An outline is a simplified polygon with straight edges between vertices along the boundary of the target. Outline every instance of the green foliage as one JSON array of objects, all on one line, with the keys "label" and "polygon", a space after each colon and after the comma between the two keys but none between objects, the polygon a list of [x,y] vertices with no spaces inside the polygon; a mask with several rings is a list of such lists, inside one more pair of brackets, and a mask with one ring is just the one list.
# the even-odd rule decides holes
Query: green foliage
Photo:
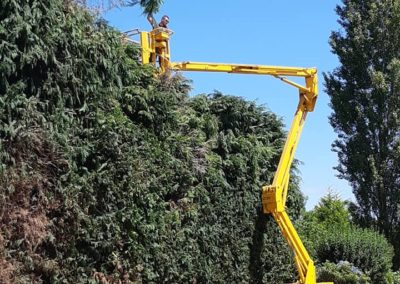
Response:
[{"label": "green foliage", "polygon": [[339,195],[332,193],[328,193],[326,196],[322,197],[318,204],[317,204],[313,210],[303,213],[301,219],[298,223],[299,231],[300,235],[303,237],[303,241],[308,249],[310,254],[315,258],[317,254],[316,251],[318,240],[323,239],[327,232],[334,230],[341,231],[350,229],[351,224],[350,221],[350,214],[347,208],[346,202],[340,199]]},{"label": "green foliage", "polygon": [[397,272],[392,272],[387,275],[387,282],[391,284],[400,284],[400,271],[395,271]]},{"label": "green foliage", "polygon": [[143,9],[143,13],[146,14],[154,14],[158,12],[160,8],[164,1],[162,0],[132,0],[128,1],[128,3],[129,6],[133,6],[139,4]]},{"label": "green foliage", "polygon": [[[343,269],[347,271],[348,267],[342,267],[337,265],[342,261],[346,261],[354,265],[359,269],[373,281],[372,283],[392,283],[387,278],[390,274],[391,265],[393,256],[393,248],[387,241],[384,236],[370,230],[357,228],[350,221],[349,217],[350,215],[345,202],[340,199],[337,195],[330,193],[322,198],[314,210],[305,213],[303,217],[299,222],[299,231],[305,242],[314,260],[318,265],[317,270],[320,275],[326,275],[319,281],[331,281],[335,278],[335,282],[346,283],[359,283],[351,281],[359,281],[357,277],[352,273],[345,277],[345,273]],[[326,261],[329,261],[333,263],[324,264]],[[339,278],[342,273],[344,278]]]},{"label": "green foliage", "polygon": [[385,0],[381,1],[367,0],[344,0],[342,5],[337,7],[341,31],[333,32],[330,39],[333,52],[338,55],[341,65],[331,73],[324,74],[326,90],[331,99],[331,105],[334,112],[331,117],[331,123],[339,137],[334,144],[334,149],[338,154],[340,164],[337,168],[341,177],[351,182],[357,202],[351,209],[354,219],[360,226],[375,228],[384,234],[397,250],[394,265],[398,268],[400,264],[400,216],[399,212],[400,196],[400,153],[399,149],[400,141],[400,98],[399,94],[400,86],[400,31],[398,27],[400,19],[400,0]]},{"label": "green foliage", "polygon": [[338,195],[333,193],[329,193],[322,198],[311,213],[312,218],[315,218],[315,222],[321,224],[324,228],[328,228],[334,226],[341,230],[349,228],[350,224],[350,215],[348,210],[346,207],[346,203],[340,199]]},{"label": "green foliage", "polygon": [[[0,277],[6,281],[28,283],[39,281],[50,283],[122,282],[167,283],[243,282],[274,283],[294,281],[295,273],[289,250],[273,220],[261,213],[260,187],[270,182],[277,165],[284,138],[281,122],[275,115],[251,102],[217,93],[190,98],[187,93],[191,84],[178,75],[166,78],[158,78],[151,67],[138,65],[136,47],[121,45],[121,35],[68,1],[41,0],[21,1],[8,0],[0,2],[0,221]],[[294,170],[288,200],[291,218],[297,219],[304,206],[304,199],[298,189],[298,179]]]},{"label": "green foliage", "polygon": [[353,228],[343,231],[339,231],[335,229],[328,230],[323,237],[318,240],[316,244],[316,257],[321,262],[329,261],[334,263],[338,263],[341,261],[348,261],[360,269],[364,273],[371,278],[372,283],[388,283],[385,276],[390,272],[393,255],[393,249],[384,237],[375,232],[364,229]]},{"label": "green foliage", "polygon": [[364,284],[371,283],[371,279],[357,269],[348,262],[343,262],[338,264],[334,264],[328,261],[318,268],[318,272],[317,281],[332,282],[336,284],[359,284],[366,283]]}]

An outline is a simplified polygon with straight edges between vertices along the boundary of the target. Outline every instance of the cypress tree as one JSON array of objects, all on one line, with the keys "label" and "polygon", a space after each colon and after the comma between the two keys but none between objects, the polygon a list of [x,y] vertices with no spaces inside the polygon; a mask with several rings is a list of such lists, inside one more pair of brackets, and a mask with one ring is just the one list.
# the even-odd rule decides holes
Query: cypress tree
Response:
[{"label": "cypress tree", "polygon": [[[190,86],[183,77],[158,78],[151,67],[137,64],[138,50],[134,46],[121,44],[121,35],[69,0],[0,0],[0,280],[6,283],[107,283],[223,283],[276,283],[294,281],[295,273],[290,257],[290,251],[273,220],[261,214],[260,187],[269,182],[277,165],[283,143],[284,133],[281,122],[275,115],[251,102],[217,93],[209,96],[188,97]],[[297,219],[304,206],[304,199],[298,189],[298,179],[292,177],[288,199],[291,217]]]}]

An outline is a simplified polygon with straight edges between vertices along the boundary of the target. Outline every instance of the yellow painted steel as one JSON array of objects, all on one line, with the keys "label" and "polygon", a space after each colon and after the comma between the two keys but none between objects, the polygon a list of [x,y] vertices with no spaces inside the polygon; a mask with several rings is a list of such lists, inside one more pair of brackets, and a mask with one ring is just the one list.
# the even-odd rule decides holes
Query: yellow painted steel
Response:
[{"label": "yellow painted steel", "polygon": [[285,76],[290,76],[305,77],[314,75],[316,72],[315,68],[308,68],[288,67],[274,66],[256,65],[234,64],[215,63],[193,62],[187,61],[189,62],[171,63],[169,68],[173,69],[189,71],[196,71],[219,72],[251,74]]},{"label": "yellow painted steel", "polygon": [[161,71],[164,72],[169,68],[170,59],[169,38],[172,33],[173,32],[169,30],[164,28],[158,28],[148,32],[140,32],[140,38],[142,53],[141,52],[142,64],[153,64],[155,65],[158,61]]},{"label": "yellow painted steel", "polygon": [[[168,70],[187,71],[221,72],[243,74],[269,75],[279,79],[299,90],[299,102],[285,144],[272,184],[272,185],[262,187],[262,198],[263,212],[266,214],[272,214],[278,225],[283,235],[294,253],[295,262],[299,275],[299,283],[304,284],[316,284],[316,278],[315,266],[289,218],[285,210],[288,188],[290,171],[294,156],[306,118],[307,113],[314,110],[315,105],[318,93],[317,80],[317,72],[316,68],[289,67],[256,65],[238,64],[210,63],[200,62],[170,62],[169,37],[171,33],[164,29],[161,30],[157,29],[149,33],[141,32],[142,61],[144,64],[148,63],[156,65],[158,56],[159,62],[159,68],[162,73]],[[284,76],[305,78],[305,84],[304,86],[290,80]]]},{"label": "yellow painted steel", "polygon": [[141,48],[141,52],[142,64],[149,64],[150,62],[150,57],[152,52],[155,52],[154,48],[151,48],[150,46],[151,42],[149,40],[149,33],[147,32],[141,32],[140,35]]}]

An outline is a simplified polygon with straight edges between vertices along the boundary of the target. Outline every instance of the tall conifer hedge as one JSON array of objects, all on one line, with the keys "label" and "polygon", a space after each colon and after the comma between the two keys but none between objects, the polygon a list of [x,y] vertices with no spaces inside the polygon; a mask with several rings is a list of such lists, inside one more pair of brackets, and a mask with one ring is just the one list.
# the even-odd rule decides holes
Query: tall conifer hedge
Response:
[{"label": "tall conifer hedge", "polygon": [[[158,78],[151,67],[140,66],[136,60],[138,52],[135,47],[122,45],[120,34],[69,1],[53,0],[2,0],[0,6],[0,277],[6,282],[35,283],[86,283],[96,281],[103,283],[161,283],[236,283],[243,282],[274,283],[293,280],[295,275],[289,251],[273,221],[260,212],[260,187],[269,182],[277,165],[284,137],[280,120],[262,107],[237,97],[214,94],[189,97],[190,82],[178,75],[167,78]],[[288,196],[292,215],[295,219],[303,207],[304,200],[298,189],[296,175]]]}]

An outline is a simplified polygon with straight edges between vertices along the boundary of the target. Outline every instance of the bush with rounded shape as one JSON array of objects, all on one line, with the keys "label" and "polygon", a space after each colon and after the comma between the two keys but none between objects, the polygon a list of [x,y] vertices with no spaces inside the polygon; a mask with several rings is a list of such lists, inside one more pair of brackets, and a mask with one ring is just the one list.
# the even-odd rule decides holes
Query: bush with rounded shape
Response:
[{"label": "bush with rounded shape", "polygon": [[318,260],[322,262],[327,261],[337,263],[342,260],[350,262],[361,270],[370,277],[373,283],[387,283],[385,279],[391,268],[393,255],[393,248],[383,236],[371,230],[357,228],[352,228],[340,231],[333,229],[328,230],[321,239],[318,240],[315,249]]}]

